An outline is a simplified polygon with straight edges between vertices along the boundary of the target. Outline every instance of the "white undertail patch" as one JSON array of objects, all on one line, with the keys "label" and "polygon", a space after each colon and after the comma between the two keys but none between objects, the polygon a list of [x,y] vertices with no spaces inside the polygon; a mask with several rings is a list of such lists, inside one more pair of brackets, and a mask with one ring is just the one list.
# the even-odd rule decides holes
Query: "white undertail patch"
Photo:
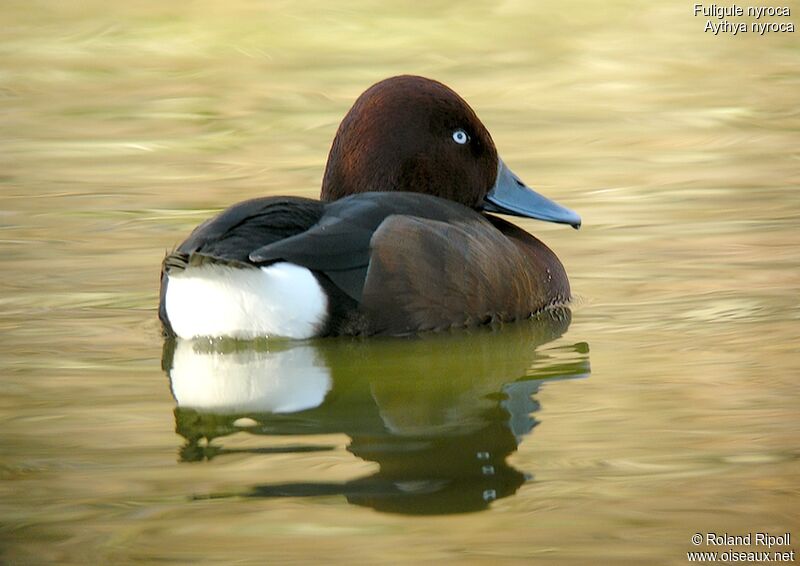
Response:
[{"label": "white undertail patch", "polygon": [[281,262],[265,267],[249,269],[215,264],[207,264],[188,268],[181,272],[169,275],[165,297],[166,312],[173,330],[180,338],[209,337],[228,337],[246,339],[269,336],[276,336],[300,339],[313,337],[320,331],[327,314],[327,298],[318,281],[308,269],[291,263]]}]

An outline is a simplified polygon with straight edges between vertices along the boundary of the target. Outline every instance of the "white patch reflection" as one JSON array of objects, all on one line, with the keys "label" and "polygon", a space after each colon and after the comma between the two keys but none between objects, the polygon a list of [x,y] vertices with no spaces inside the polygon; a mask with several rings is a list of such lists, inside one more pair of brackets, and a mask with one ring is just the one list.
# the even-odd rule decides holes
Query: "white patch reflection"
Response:
[{"label": "white patch reflection", "polygon": [[230,352],[223,352],[198,349],[192,341],[177,340],[170,374],[173,394],[179,407],[224,414],[255,412],[286,413],[301,411],[319,406],[333,385],[329,371],[312,346],[298,345],[283,351],[277,352],[248,349]]}]

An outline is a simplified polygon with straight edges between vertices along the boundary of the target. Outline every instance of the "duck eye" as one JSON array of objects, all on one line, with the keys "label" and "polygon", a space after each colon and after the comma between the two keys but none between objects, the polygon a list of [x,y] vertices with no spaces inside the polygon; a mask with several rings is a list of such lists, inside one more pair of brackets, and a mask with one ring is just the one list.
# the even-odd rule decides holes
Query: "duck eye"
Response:
[{"label": "duck eye", "polygon": [[467,143],[470,139],[468,134],[464,130],[459,128],[452,133],[452,137],[455,142],[462,145]]}]

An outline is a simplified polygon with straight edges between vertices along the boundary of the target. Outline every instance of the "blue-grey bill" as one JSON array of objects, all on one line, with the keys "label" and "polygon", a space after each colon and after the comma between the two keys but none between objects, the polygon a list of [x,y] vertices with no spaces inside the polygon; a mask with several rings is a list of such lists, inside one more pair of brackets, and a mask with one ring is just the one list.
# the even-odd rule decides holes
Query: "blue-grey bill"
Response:
[{"label": "blue-grey bill", "polygon": [[490,212],[513,215],[569,225],[576,229],[581,227],[581,217],[575,212],[539,194],[525,184],[505,165],[503,161],[499,160],[497,178],[495,184],[485,198],[483,210]]}]

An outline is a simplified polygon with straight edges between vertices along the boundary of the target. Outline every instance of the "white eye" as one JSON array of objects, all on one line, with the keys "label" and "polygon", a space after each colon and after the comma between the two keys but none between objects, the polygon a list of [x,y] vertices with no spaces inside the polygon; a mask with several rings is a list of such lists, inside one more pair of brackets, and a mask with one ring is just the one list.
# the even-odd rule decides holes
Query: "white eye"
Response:
[{"label": "white eye", "polygon": [[455,142],[462,145],[467,143],[470,139],[467,133],[462,129],[458,129],[453,132],[452,137]]}]

